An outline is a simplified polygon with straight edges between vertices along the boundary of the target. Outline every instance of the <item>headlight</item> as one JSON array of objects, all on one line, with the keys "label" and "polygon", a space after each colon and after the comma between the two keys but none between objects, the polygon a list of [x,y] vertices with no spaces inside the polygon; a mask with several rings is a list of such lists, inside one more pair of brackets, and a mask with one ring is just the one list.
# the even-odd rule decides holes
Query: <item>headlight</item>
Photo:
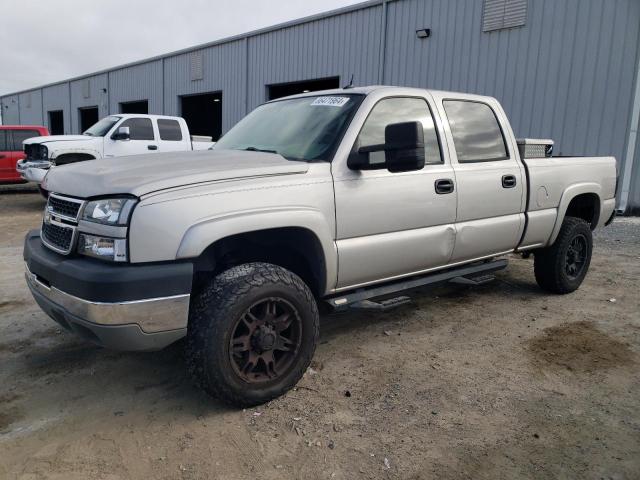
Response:
[{"label": "headlight", "polygon": [[127,225],[132,209],[136,202],[136,200],[128,198],[111,198],[91,201],[85,206],[82,215],[82,220],[110,225]]},{"label": "headlight", "polygon": [[127,251],[127,243],[126,239],[118,239],[103,237],[81,233],[79,236],[78,247],[78,252],[81,254],[104,260],[119,262],[126,262],[128,258]]}]

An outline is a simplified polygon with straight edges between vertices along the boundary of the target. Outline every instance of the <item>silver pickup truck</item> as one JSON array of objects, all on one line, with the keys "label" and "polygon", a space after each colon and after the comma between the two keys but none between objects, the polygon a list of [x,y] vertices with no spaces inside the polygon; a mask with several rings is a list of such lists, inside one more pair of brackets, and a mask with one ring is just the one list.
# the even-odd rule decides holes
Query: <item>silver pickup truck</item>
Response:
[{"label": "silver pickup truck", "polygon": [[517,141],[500,103],[491,97],[396,87],[369,87],[324,91],[289,97],[261,105],[236,125],[210,151],[163,153],[81,163],[56,168],[44,179],[49,196],[41,229],[30,232],[25,239],[26,282],[42,309],[63,327],[99,344],[123,350],[158,350],[186,336],[187,365],[196,382],[209,392],[234,405],[253,405],[270,400],[296,385],[310,363],[319,335],[319,309],[366,308],[386,309],[405,300],[398,294],[406,289],[442,282],[478,284],[491,279],[491,273],[506,266],[505,253],[533,254],[535,278],[542,289],[560,294],[575,291],[586,276],[592,252],[592,231],[613,220],[616,188],[616,163],[614,157],[569,158],[549,157],[551,142]]}]

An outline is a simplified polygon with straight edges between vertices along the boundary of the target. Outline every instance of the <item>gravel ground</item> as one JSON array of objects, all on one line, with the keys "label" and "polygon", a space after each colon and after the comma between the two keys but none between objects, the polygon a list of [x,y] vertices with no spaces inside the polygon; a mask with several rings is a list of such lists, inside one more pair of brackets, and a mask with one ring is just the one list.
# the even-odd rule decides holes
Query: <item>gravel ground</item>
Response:
[{"label": "gravel ground", "polygon": [[640,287],[640,218],[621,218],[595,236],[595,249],[590,273],[579,291],[562,297],[540,292],[533,278],[532,261],[512,256],[510,266],[492,283],[476,288],[450,287],[412,292],[413,303],[386,314],[355,312],[322,318],[321,341],[311,368],[294,391],[260,408],[237,411],[223,406],[194,388],[185,376],[180,344],[156,353],[123,353],[100,349],[62,331],[38,309],[25,287],[21,257],[23,233],[39,224],[44,202],[36,193],[0,194],[0,437],[0,479],[122,479],[145,478],[180,479],[382,478],[399,479],[640,479]]}]

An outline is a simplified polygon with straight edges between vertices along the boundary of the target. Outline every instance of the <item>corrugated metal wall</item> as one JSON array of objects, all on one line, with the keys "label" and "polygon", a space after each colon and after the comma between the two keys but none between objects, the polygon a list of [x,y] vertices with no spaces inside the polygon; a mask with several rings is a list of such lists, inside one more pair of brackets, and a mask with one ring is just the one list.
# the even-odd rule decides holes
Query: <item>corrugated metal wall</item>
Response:
[{"label": "corrugated metal wall", "polygon": [[[556,142],[556,153],[566,155],[614,154],[622,163],[627,145],[637,61],[640,50],[640,2],[636,0],[528,0],[525,27],[483,32],[483,0],[395,0],[384,3],[374,1],[342,12],[240,37],[76,80],[31,91],[31,109],[25,108],[26,92],[1,98],[4,123],[46,120],[48,110],[64,110],[65,132],[79,132],[78,107],[99,105],[101,115],[119,112],[119,103],[148,99],[150,113],[180,114],[179,96],[222,91],[224,133],[246,113],[266,99],[267,85],[337,76],[344,85],[353,73],[356,85],[382,83],[471,92],[495,96],[503,103],[517,136],[552,137]],[[630,204],[640,209],[640,145],[637,145]],[[431,28],[430,38],[417,39],[416,29]],[[40,117],[36,107],[38,91],[42,91]],[[193,52],[198,52],[198,62],[194,71]]]},{"label": "corrugated metal wall", "polygon": [[120,103],[144,100],[148,100],[149,113],[161,114],[164,110],[163,105],[163,74],[162,65],[163,59],[136,65],[111,71],[108,75],[108,79],[109,109],[110,113],[120,113]]},{"label": "corrugated metal wall", "polygon": [[77,127],[73,129],[71,122],[70,88],[70,83],[63,83],[54,85],[43,88],[43,101],[42,99],[44,118],[48,128],[48,112],[62,110],[63,112],[64,130],[64,134],[77,133]]},{"label": "corrugated metal wall", "polygon": [[80,133],[80,120],[79,109],[89,107],[98,107],[99,117],[109,115],[108,89],[108,83],[107,74],[103,74],[72,81],[70,85],[71,95],[71,104],[73,109],[71,113],[72,132],[76,133]]},{"label": "corrugated metal wall", "polygon": [[27,125],[29,124],[34,125],[40,125],[43,123],[42,108],[42,91],[38,89],[19,94],[20,123]]},{"label": "corrugated metal wall", "polygon": [[342,83],[346,84],[352,73],[358,85],[378,84],[379,64],[379,50],[381,43],[381,24],[382,6],[376,6],[361,10],[266,33],[249,38],[249,110],[266,100],[266,85],[304,80],[339,76]]},{"label": "corrugated metal wall", "polygon": [[223,131],[226,131],[245,115],[246,72],[246,39],[198,50],[195,55],[201,55],[202,63],[202,79],[191,80],[191,52],[166,58],[164,62],[164,113],[168,115],[180,115],[180,96],[202,93],[223,92]]}]

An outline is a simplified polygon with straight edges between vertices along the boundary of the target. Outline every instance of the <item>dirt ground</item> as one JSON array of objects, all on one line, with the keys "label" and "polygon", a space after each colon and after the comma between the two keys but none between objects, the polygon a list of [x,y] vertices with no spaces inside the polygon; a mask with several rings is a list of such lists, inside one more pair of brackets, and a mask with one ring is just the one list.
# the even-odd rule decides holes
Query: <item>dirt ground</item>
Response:
[{"label": "dirt ground", "polygon": [[510,266],[491,284],[472,288],[455,286],[412,293],[413,303],[389,313],[353,312],[322,318],[320,343],[312,367],[294,391],[260,408],[233,411],[195,389],[186,377],[180,345],[155,353],[121,353],[98,348],[62,331],[37,308],[23,280],[22,239],[27,230],[38,226],[44,202],[36,193],[18,192],[0,194],[0,478],[37,479],[282,479],[362,479],[640,479],[640,219],[621,218],[597,237],[590,274],[579,291],[566,296],[547,295],[536,287],[531,261],[512,256]]}]

